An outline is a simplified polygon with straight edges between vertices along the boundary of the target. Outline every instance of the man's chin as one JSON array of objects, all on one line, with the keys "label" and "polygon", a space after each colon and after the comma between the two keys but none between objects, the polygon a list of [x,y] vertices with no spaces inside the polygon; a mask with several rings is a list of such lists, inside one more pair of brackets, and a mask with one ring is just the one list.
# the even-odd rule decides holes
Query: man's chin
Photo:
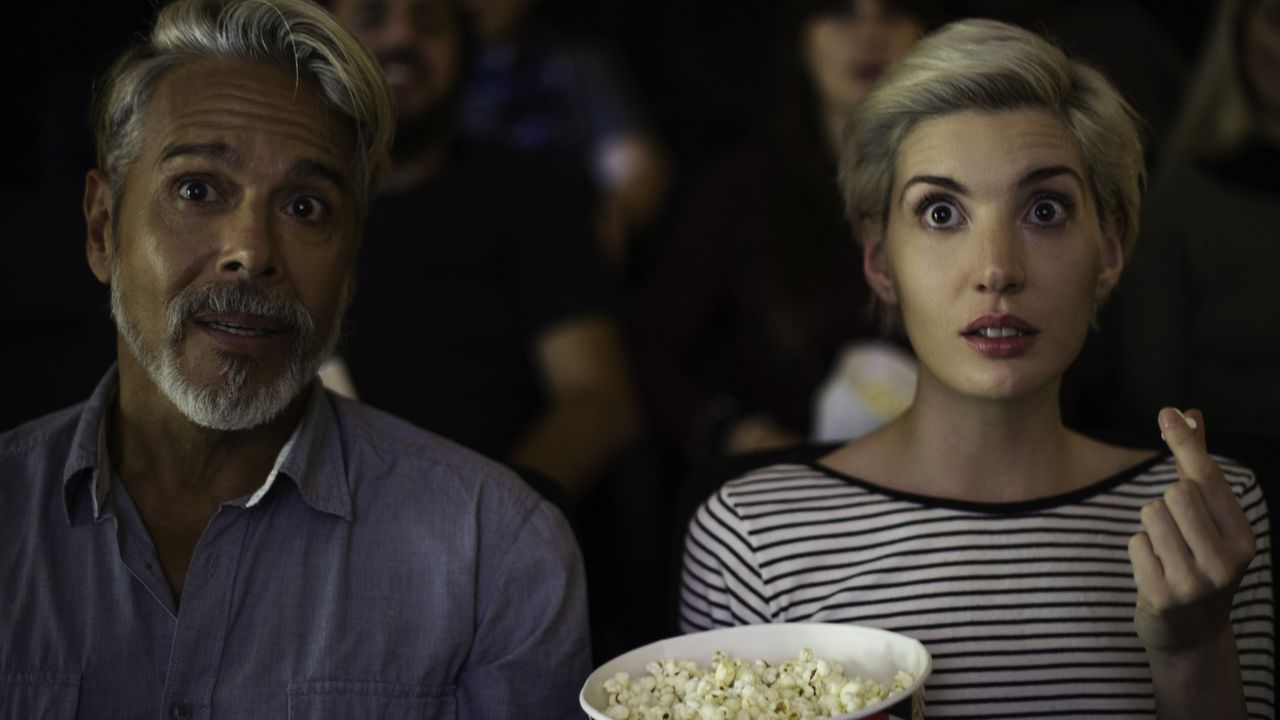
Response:
[{"label": "man's chin", "polygon": [[307,373],[301,368],[270,371],[253,361],[241,361],[224,368],[225,373],[189,372],[162,369],[154,378],[168,400],[188,419],[199,426],[214,430],[227,431],[247,430],[271,422],[287,409],[307,387],[314,373]]}]

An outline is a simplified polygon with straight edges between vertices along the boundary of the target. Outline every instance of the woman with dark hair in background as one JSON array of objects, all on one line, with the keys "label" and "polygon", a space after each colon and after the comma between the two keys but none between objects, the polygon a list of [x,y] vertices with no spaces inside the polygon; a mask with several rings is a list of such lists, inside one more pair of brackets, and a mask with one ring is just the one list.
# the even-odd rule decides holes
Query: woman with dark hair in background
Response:
[{"label": "woman with dark hair in background", "polygon": [[809,437],[814,414],[813,397],[845,345],[877,336],[877,325],[865,312],[867,290],[835,180],[835,158],[844,117],[879,77],[941,14],[939,3],[880,0],[811,1],[785,4],[778,92],[770,116],[757,141],[724,162],[698,189],[648,287],[637,302],[635,325],[638,364],[658,432],[671,447],[697,459],[788,444]]}]

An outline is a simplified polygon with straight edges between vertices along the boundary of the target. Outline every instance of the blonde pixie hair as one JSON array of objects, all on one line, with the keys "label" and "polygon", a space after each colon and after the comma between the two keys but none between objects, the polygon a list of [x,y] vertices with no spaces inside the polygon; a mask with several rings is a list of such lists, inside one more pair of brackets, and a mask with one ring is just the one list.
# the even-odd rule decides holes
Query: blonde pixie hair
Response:
[{"label": "blonde pixie hair", "polygon": [[325,106],[353,124],[355,136],[351,169],[361,218],[371,196],[375,194],[389,166],[389,150],[394,131],[394,117],[390,92],[379,64],[357,40],[326,11],[308,0],[178,0],[161,9],[148,36],[128,50],[111,66],[97,91],[94,126],[98,167],[109,176],[114,204],[120,203],[126,172],[142,148],[141,127],[148,105],[162,77],[171,69],[198,60],[266,63],[293,73],[299,84],[306,78],[318,84]]},{"label": "blonde pixie hair", "polygon": [[1059,118],[1081,146],[1086,177],[1103,229],[1117,229],[1124,256],[1130,255],[1138,233],[1140,199],[1146,182],[1140,121],[1133,109],[1097,70],[1070,60],[1058,47],[1030,31],[992,20],[964,20],[951,23],[921,40],[889,69],[886,75],[852,113],[845,133],[839,176],[847,212],[856,229],[859,242],[875,245],[883,240],[898,153],[904,139],[918,123],[934,117],[962,111],[986,112],[1040,108]]}]

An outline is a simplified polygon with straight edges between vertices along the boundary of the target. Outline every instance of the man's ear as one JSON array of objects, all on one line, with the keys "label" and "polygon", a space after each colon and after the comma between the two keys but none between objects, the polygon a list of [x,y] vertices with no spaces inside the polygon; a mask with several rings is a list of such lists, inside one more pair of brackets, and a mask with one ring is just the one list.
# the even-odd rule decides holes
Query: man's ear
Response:
[{"label": "man's ear", "polygon": [[1124,254],[1120,239],[1121,235],[1121,221],[1117,220],[1104,229],[1100,254],[1100,260],[1095,297],[1097,303],[1105,300],[1118,283],[1124,266]]},{"label": "man's ear", "polygon": [[896,291],[885,250],[885,243],[883,237],[867,224],[863,223],[861,227],[861,238],[863,249],[863,269],[868,285],[885,304],[897,304]]},{"label": "man's ear", "polygon": [[87,225],[86,252],[90,268],[97,279],[104,284],[109,284],[111,280],[112,256],[116,249],[112,219],[112,197],[109,179],[102,171],[95,169],[89,171],[86,176],[83,203],[83,209]]}]

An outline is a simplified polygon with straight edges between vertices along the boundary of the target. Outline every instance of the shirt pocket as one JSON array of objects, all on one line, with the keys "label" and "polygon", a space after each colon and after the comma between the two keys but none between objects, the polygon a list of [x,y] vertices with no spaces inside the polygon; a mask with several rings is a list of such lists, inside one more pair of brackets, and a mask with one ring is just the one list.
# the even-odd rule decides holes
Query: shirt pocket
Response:
[{"label": "shirt pocket", "polygon": [[81,675],[77,674],[38,671],[40,672],[0,672],[0,720],[29,720],[35,718],[42,720],[72,720],[77,715]]},{"label": "shirt pocket", "polygon": [[291,683],[288,688],[288,720],[400,720],[455,720],[458,711],[454,685],[442,687],[384,682],[327,680]]}]

